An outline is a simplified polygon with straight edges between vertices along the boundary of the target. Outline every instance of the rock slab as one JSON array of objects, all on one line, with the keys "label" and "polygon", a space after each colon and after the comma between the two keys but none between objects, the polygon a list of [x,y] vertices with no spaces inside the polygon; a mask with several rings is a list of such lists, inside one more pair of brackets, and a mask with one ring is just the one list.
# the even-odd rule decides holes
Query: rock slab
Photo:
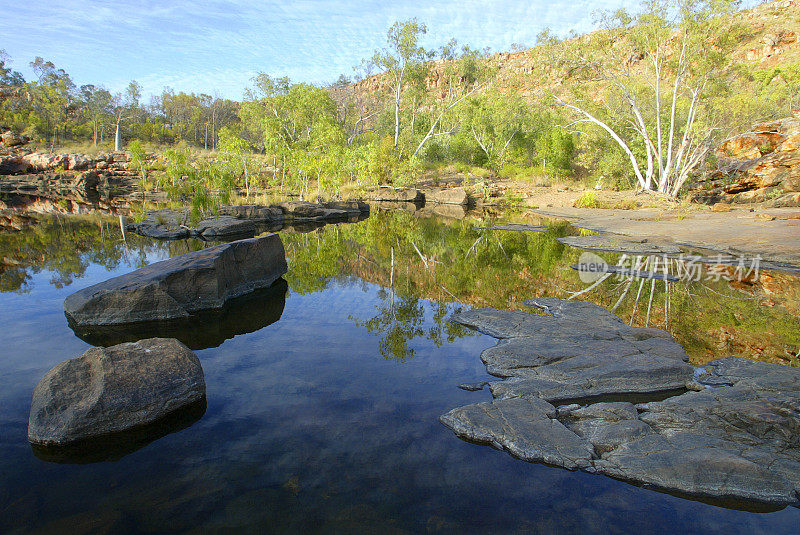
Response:
[{"label": "rock slab", "polygon": [[735,506],[755,503],[778,507],[800,503],[800,369],[732,357],[718,360],[698,370],[687,364],[684,351],[664,330],[629,327],[607,310],[589,303],[545,298],[525,302],[552,315],[544,316],[518,311],[479,309],[456,314],[453,320],[500,339],[499,343],[480,355],[490,373],[507,379],[489,383],[494,400],[457,408],[440,417],[442,422],[462,438],[504,449],[520,459],[602,474],[649,487]]},{"label": "rock slab", "polygon": [[64,362],[51,369],[36,386],[33,395],[28,428],[28,439],[33,444],[47,446],[63,446],[120,433],[151,424],[185,407],[204,399],[206,391],[203,370],[196,355],[176,339],[152,338],[132,343],[127,343],[107,348],[92,348],[79,357]]},{"label": "rock slab", "polygon": [[269,287],[287,271],[285,251],[280,238],[276,233],[271,235],[232,242],[192,252],[149,265],[132,272],[83,289],[67,297],[64,302],[65,313],[72,324],[77,326],[110,325],[187,318],[200,311],[220,308],[230,299],[247,294],[257,289]]}]

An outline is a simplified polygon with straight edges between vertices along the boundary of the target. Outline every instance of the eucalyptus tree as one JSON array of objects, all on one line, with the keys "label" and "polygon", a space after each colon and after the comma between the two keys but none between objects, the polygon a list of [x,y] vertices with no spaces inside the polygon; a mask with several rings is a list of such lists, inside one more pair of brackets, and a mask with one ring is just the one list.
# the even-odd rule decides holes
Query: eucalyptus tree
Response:
[{"label": "eucalyptus tree", "polygon": [[303,83],[293,83],[287,78],[274,78],[262,73],[256,77],[254,88],[248,92],[238,112],[243,126],[265,150],[281,160],[282,184],[288,170],[301,190],[307,190],[309,178],[316,175],[318,180],[325,167],[322,163],[326,156],[337,147],[345,144],[345,135],[337,116],[337,104],[326,89]]},{"label": "eucalyptus tree", "polygon": [[80,86],[80,93],[82,101],[82,106],[88,118],[92,125],[93,143],[96,146],[98,142],[98,134],[102,123],[104,119],[111,116],[113,97],[105,88],[88,84]]},{"label": "eucalyptus tree", "polygon": [[63,69],[58,69],[51,61],[46,61],[41,57],[37,57],[29,64],[38,80],[28,84],[28,89],[31,96],[31,106],[34,113],[34,119],[38,121],[42,131],[51,134],[51,150],[54,149],[58,136],[59,129],[66,129],[69,114],[73,107],[75,99],[75,85],[69,76]]},{"label": "eucalyptus tree", "polygon": [[590,123],[602,129],[626,154],[639,187],[675,196],[693,171],[712,148],[716,131],[709,97],[725,85],[729,71],[733,32],[718,31],[719,16],[734,9],[737,2],[729,0],[647,0],[638,14],[630,15],[622,10],[603,16],[604,28],[591,38],[575,39],[562,43],[567,77],[572,77],[573,97],[555,96],[556,103],[574,112],[578,117],[575,123]]},{"label": "eucalyptus tree", "polygon": [[11,59],[5,50],[0,49],[0,87],[4,86],[17,87],[24,85],[25,81],[23,75],[17,71],[11,70]]},{"label": "eucalyptus tree", "polygon": [[127,87],[124,93],[119,93],[114,96],[112,101],[115,130],[115,136],[114,151],[121,151],[122,147],[121,126],[124,121],[132,119],[141,112],[139,101],[141,94],[141,86],[136,80],[132,80]]},{"label": "eucalyptus tree", "polygon": [[428,32],[425,24],[419,22],[415,18],[402,22],[395,22],[387,32],[386,47],[375,51],[372,61],[376,66],[384,70],[390,81],[394,107],[394,146],[397,150],[400,137],[401,125],[401,102],[405,85],[414,79],[424,79],[426,72],[426,62],[432,55],[419,44],[420,37]]},{"label": "eucalyptus tree", "polygon": [[429,101],[427,105],[430,115],[430,126],[414,150],[412,157],[416,156],[428,141],[437,136],[452,135],[458,127],[458,123],[454,123],[448,128],[443,128],[445,119],[450,112],[472,95],[489,84],[494,73],[487,61],[489,50],[474,50],[467,46],[459,47],[456,40],[452,40],[440,49],[441,69],[440,83],[445,86],[429,94]]},{"label": "eucalyptus tree", "polygon": [[459,112],[461,127],[460,136],[473,141],[483,154],[488,164],[496,169],[503,165],[514,140],[522,137],[532,129],[530,105],[519,95],[489,90],[468,99]]}]

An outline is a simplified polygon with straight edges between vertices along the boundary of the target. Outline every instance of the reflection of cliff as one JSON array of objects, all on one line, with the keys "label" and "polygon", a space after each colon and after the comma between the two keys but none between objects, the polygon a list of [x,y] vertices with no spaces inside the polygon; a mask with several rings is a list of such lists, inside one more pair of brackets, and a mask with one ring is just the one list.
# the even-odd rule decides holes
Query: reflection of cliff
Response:
[{"label": "reflection of cliff", "polygon": [[279,279],[271,286],[231,300],[220,310],[206,311],[188,318],[182,318],[171,321],[147,322],[125,325],[79,327],[70,322],[70,326],[78,337],[90,344],[97,346],[110,346],[125,342],[130,342],[146,338],[175,338],[194,350],[200,350],[219,346],[226,340],[238,335],[254,332],[278,321],[284,310],[287,285],[283,279]]}]

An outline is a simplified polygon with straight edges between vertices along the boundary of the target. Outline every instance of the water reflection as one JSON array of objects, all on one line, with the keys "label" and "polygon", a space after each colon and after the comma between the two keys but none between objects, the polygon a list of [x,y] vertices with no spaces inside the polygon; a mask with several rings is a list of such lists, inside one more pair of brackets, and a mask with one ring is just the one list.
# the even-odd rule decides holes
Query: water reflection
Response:
[{"label": "water reflection", "polygon": [[[523,228],[509,220],[484,219],[441,220],[404,212],[373,211],[373,216],[359,222],[280,231],[291,267],[286,277],[291,291],[302,295],[322,291],[335,282],[375,283],[387,291],[376,314],[352,318],[368,332],[383,332],[382,356],[401,361],[414,353],[411,340],[420,338],[415,299],[508,309],[526,309],[521,301],[534,297],[551,296],[589,300],[612,310],[635,326],[655,325],[669,330],[684,347],[695,365],[734,354],[785,364],[799,365],[800,333],[796,318],[800,313],[800,279],[793,274],[762,270],[756,281],[701,280],[669,282],[612,276],[595,284],[585,284],[569,266],[577,263],[582,252],[558,242],[558,238],[578,232],[567,225],[528,220],[516,221],[538,231],[507,232],[508,228]],[[210,245],[200,240],[157,241],[130,234],[123,240],[117,219],[97,216],[43,217],[36,224],[14,233],[0,232],[0,291],[30,292],[32,276],[43,270],[52,273],[50,283],[57,288],[68,286],[93,263],[113,270],[122,263],[142,266],[156,255],[177,255]],[[661,258],[629,257],[626,266],[642,271],[663,274],[664,264]],[[617,265],[621,257],[612,253],[599,253],[611,267]],[[670,277],[680,275],[675,259],[665,264]],[[219,343],[226,338],[211,334],[208,341],[196,345]],[[103,341],[83,334],[89,341]]]},{"label": "water reflection", "polygon": [[202,418],[206,411],[207,405],[206,397],[191,404],[181,408],[152,423],[115,434],[94,438],[64,446],[45,446],[31,444],[32,451],[39,459],[49,462],[64,464],[86,464],[100,462],[110,462],[117,461],[134,452],[163,437],[190,427]]},{"label": "water reflection", "polygon": [[202,312],[187,318],[180,318],[168,321],[146,322],[123,325],[95,326],[78,326],[68,319],[69,326],[79,338],[94,346],[110,346],[125,342],[130,342],[152,337],[175,338],[194,350],[198,350],[217,347],[226,340],[238,335],[254,332],[274,323],[280,319],[284,309],[288,286],[285,280],[280,279],[271,286],[228,301],[222,309]]},{"label": "water reflection", "polygon": [[[457,440],[436,420],[443,412],[489,394],[463,392],[457,384],[490,380],[477,355],[495,341],[450,331],[447,318],[460,304],[523,310],[522,300],[540,295],[567,296],[586,287],[571,268],[581,253],[555,240],[575,230],[552,225],[547,232],[512,232],[478,228],[506,222],[469,219],[448,222],[395,213],[377,214],[357,224],[331,225],[303,234],[282,232],[291,268],[286,277],[291,292],[277,323],[199,352],[208,385],[208,409],[201,419],[177,434],[173,429],[154,444],[107,463],[78,466],[39,462],[24,437],[32,388],[47,368],[86,349],[67,327],[60,305],[72,287],[48,282],[60,266],[86,262],[88,267],[64,271],[83,286],[129,271],[140,265],[208,245],[197,241],[156,242],[130,234],[125,244],[113,219],[103,226],[90,218],[74,219],[88,244],[95,240],[96,251],[72,237],[69,218],[44,223],[53,236],[43,236],[43,228],[23,230],[13,250],[0,249],[0,258],[12,252],[20,270],[28,275],[27,295],[0,292],[0,315],[8,332],[0,367],[0,532],[164,532],[282,532],[451,532],[455,533],[566,532],[693,532],[710,529],[727,533],[790,533],[796,530],[799,511],[793,507],[766,516],[728,510],[645,490],[614,480],[527,463]],[[670,289],[669,329],[681,337],[708,341],[725,327],[735,342],[763,337],[767,348],[798,334],[795,314],[800,297],[796,278],[764,274],[747,301],[725,281]],[[621,294],[620,281],[610,279],[580,297],[611,308]],[[663,281],[657,283],[650,321],[661,324]],[[416,334],[399,344],[382,341],[398,326],[406,326]],[[617,311],[628,321],[637,281]],[[642,305],[649,298],[648,282],[633,322],[645,323]],[[38,258],[47,263],[52,251],[65,259],[40,268]],[[60,248],[57,236],[72,241]]]}]

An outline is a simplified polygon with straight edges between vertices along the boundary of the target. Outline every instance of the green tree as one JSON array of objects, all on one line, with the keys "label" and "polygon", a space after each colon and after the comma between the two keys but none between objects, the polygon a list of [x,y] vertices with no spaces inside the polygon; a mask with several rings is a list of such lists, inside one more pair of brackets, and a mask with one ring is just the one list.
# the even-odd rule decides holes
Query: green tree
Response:
[{"label": "green tree", "polygon": [[98,135],[100,126],[104,119],[111,116],[111,108],[113,97],[106,89],[89,84],[80,87],[80,91],[82,99],[82,105],[92,125],[93,143],[96,146],[98,142]]},{"label": "green tree", "polygon": [[121,127],[123,122],[135,118],[141,111],[139,101],[141,94],[141,86],[136,80],[132,80],[127,87],[124,93],[119,93],[115,95],[112,102],[113,106],[113,112],[115,123],[115,134],[114,151],[122,151],[122,142]]},{"label": "green tree", "polygon": [[62,69],[56,68],[54,64],[39,57],[29,64],[37,77],[37,81],[29,84],[29,91],[32,96],[32,107],[43,134],[51,133],[51,150],[53,150],[57,141],[59,130],[66,130],[68,115],[73,107],[75,86],[68,74]]},{"label": "green tree", "polygon": [[449,128],[444,128],[444,121],[450,112],[474,93],[485,87],[491,78],[493,71],[488,65],[486,61],[488,50],[480,51],[471,49],[467,46],[459,48],[456,40],[451,40],[447,45],[441,48],[440,57],[443,61],[443,71],[445,91],[442,99],[435,93],[429,96],[429,101],[426,106],[430,113],[430,126],[412,154],[412,158],[416,156],[428,141],[437,136],[451,136],[457,128],[457,123],[453,123]]},{"label": "green tree", "polygon": [[419,44],[420,37],[428,32],[425,24],[419,23],[416,18],[401,22],[395,22],[389,29],[387,33],[386,47],[381,50],[375,51],[372,61],[386,72],[390,79],[394,105],[394,148],[398,148],[401,126],[401,103],[404,87],[411,78],[425,78],[425,62],[432,55]]},{"label": "green tree", "polygon": [[[736,4],[732,1],[650,0],[644,3],[640,12],[632,16],[621,10],[604,16],[605,28],[591,39],[577,39],[564,44],[566,59],[565,64],[574,78],[571,84],[574,98],[570,101],[555,97],[558,104],[574,112],[578,118],[575,123],[589,123],[604,130],[626,154],[639,187],[645,190],[655,190],[675,196],[691,174],[713,146],[715,129],[714,119],[709,102],[711,95],[723,88],[730,73],[730,55],[735,33],[716,31],[722,14],[731,12]],[[717,36],[713,48],[707,42],[709,34]]]}]

